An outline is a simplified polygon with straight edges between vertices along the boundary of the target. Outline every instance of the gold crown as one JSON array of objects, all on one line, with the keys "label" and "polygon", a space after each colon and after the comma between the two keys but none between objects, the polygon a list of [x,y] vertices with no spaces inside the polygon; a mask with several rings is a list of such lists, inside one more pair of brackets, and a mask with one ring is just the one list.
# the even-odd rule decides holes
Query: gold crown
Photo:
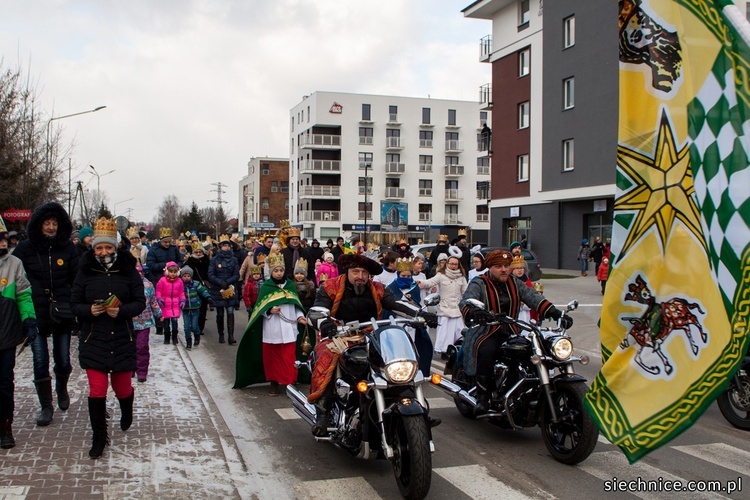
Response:
[{"label": "gold crown", "polygon": [[413,259],[409,258],[398,258],[396,261],[397,272],[401,272],[408,271],[412,271],[413,265]]},{"label": "gold crown", "polygon": [[203,245],[198,241],[193,241],[191,245],[192,249],[192,251],[201,250],[199,251],[204,251]]},{"label": "gold crown", "polygon": [[262,253],[260,253],[256,258],[257,263],[259,264],[263,263],[266,259],[267,255]]},{"label": "gold crown", "polygon": [[8,232],[7,229],[7,228],[2,217],[0,217],[0,233]]},{"label": "gold crown", "polygon": [[308,268],[308,263],[306,259],[301,257],[300,257],[295,264],[295,270],[298,268],[303,268],[306,272]]},{"label": "gold crown", "polygon": [[281,221],[280,219],[279,225],[280,229],[283,229],[291,227],[291,223],[290,220],[286,219],[282,219]]},{"label": "gold crown", "polygon": [[523,256],[522,255],[518,255],[513,257],[512,264],[511,262],[510,267],[511,269],[520,268],[525,268],[525,261]]},{"label": "gold crown", "polygon": [[270,255],[266,259],[270,270],[272,270],[276,267],[280,267],[285,268],[285,264],[284,257],[280,252],[276,254]]},{"label": "gold crown", "polygon": [[463,228],[462,228],[458,230],[458,236],[467,236],[467,229]]},{"label": "gold crown", "polygon": [[445,234],[440,234],[437,242],[444,241],[447,243],[449,240],[447,235]]},{"label": "gold crown", "polygon": [[221,246],[221,243],[226,242],[230,242],[231,240],[228,234],[221,234],[219,238],[219,243]]},{"label": "gold crown", "polygon": [[262,272],[260,266],[256,265],[250,267],[250,273],[251,275],[256,274],[261,274]]},{"label": "gold crown", "polygon": [[93,227],[94,236],[106,237],[111,238],[117,238],[117,226],[113,219],[107,219],[103,217],[95,221]]},{"label": "gold crown", "polygon": [[173,237],[172,236],[172,232],[171,228],[165,227],[161,227],[159,235],[160,239],[169,238]]},{"label": "gold crown", "polygon": [[287,233],[288,237],[299,237],[301,234],[301,229],[299,228],[294,227],[290,227],[288,228],[287,229]]},{"label": "gold crown", "polygon": [[126,235],[127,239],[137,238],[141,239],[140,238],[139,232],[137,227],[133,226],[126,229]]}]

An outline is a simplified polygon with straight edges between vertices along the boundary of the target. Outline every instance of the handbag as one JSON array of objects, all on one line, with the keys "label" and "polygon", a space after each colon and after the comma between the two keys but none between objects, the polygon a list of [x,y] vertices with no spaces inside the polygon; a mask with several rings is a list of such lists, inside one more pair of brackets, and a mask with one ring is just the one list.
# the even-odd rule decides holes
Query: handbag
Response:
[{"label": "handbag", "polygon": [[53,299],[50,302],[50,318],[53,323],[60,325],[64,325],[73,327],[77,325],[77,319],[73,312],[69,303],[65,302],[60,302]]}]

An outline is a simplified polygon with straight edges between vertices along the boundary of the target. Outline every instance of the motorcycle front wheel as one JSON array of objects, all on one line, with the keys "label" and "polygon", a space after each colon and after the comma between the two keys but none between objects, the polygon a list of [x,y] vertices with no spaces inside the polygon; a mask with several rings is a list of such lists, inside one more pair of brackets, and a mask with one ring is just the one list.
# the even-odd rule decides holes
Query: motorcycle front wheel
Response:
[{"label": "motorcycle front wheel", "polygon": [[717,403],[722,414],[731,425],[743,430],[750,430],[750,379],[746,376],[742,376],[736,375],[731,379],[727,390],[720,394],[717,399]]},{"label": "motorcycle front wheel", "polygon": [[575,382],[568,384],[561,384],[556,387],[552,398],[558,418],[556,423],[552,421],[552,414],[549,407],[545,406],[543,418],[541,425],[543,440],[550,454],[558,461],[565,464],[572,465],[579,463],[584,460],[592,453],[597,441],[599,431],[593,420],[584,407],[583,399],[588,387],[584,382]]},{"label": "motorcycle front wheel", "polygon": [[429,491],[431,482],[431,456],[429,442],[429,435],[426,420],[423,415],[402,415],[394,419],[392,430],[391,439],[394,455],[392,463],[394,473],[400,492],[404,498],[418,500],[423,499]]}]

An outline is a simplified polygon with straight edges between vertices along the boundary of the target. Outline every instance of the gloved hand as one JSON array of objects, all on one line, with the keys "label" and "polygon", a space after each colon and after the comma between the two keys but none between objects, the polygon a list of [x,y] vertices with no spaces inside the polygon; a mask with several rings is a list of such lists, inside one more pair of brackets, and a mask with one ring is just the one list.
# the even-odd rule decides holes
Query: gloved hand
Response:
[{"label": "gloved hand", "polygon": [[161,298],[156,298],[157,303],[161,309],[162,308],[163,308],[165,304],[165,301]]},{"label": "gloved hand", "polygon": [[477,308],[473,308],[467,312],[467,320],[469,323],[483,325],[494,320],[494,314],[484,309]]},{"label": "gloved hand", "polygon": [[322,337],[333,337],[336,333],[336,324],[331,319],[326,319],[321,322],[319,327],[320,333]]},{"label": "gloved hand", "polygon": [[554,307],[548,312],[547,317],[552,319],[556,321],[560,321],[560,326],[565,329],[569,329],[573,324],[573,319],[567,315],[563,315],[562,311]]},{"label": "gloved hand", "polygon": [[428,327],[432,328],[436,328],[438,325],[438,318],[437,314],[429,312],[422,312],[420,315],[425,321]]},{"label": "gloved hand", "polygon": [[183,309],[186,304],[186,300],[180,300],[179,303],[179,308],[182,309]]},{"label": "gloved hand", "polygon": [[226,281],[222,281],[220,285],[220,288],[223,290],[227,289],[229,286],[229,285]]},{"label": "gloved hand", "polygon": [[29,318],[23,321],[23,326],[25,333],[25,339],[24,343],[29,344],[35,340],[38,334],[38,328],[35,320]]}]

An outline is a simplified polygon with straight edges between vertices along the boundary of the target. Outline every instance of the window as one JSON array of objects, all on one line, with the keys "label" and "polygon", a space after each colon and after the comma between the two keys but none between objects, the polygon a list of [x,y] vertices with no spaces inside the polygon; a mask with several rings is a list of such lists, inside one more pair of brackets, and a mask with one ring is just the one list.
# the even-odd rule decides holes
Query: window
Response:
[{"label": "window", "polygon": [[289,206],[289,198],[285,198],[285,204],[284,202],[285,207],[285,211],[286,209],[288,212]]},{"label": "window", "polygon": [[400,154],[392,154],[388,153],[390,154],[386,154],[386,162],[389,163],[399,163],[400,161]]},{"label": "window", "polygon": [[368,168],[372,168],[373,157],[373,153],[367,152],[359,152],[359,168],[362,169]]},{"label": "window", "polygon": [[419,196],[432,196],[432,180],[428,179],[419,179]]},{"label": "window", "polygon": [[271,184],[271,192],[274,193],[278,192],[278,182],[276,181],[272,181]]},{"label": "window", "polygon": [[400,179],[398,178],[386,178],[385,180],[385,184],[387,188],[389,187],[396,188],[400,187]]},{"label": "window", "polygon": [[289,191],[289,182],[287,181],[281,181],[281,185],[280,192],[284,193],[288,193]]},{"label": "window", "polygon": [[449,109],[448,112],[448,125],[455,126],[456,124],[456,110],[454,109]]},{"label": "window", "polygon": [[307,121],[309,124],[310,120],[310,106],[308,106],[307,109],[307,118],[308,116]]},{"label": "window", "polygon": [[262,222],[269,222],[269,215],[267,214],[263,214],[262,217]]},{"label": "window", "polygon": [[400,129],[386,129],[386,143],[387,147],[392,147],[397,148],[401,146],[400,141]]},{"label": "window", "polygon": [[477,195],[476,195],[477,199],[490,199],[490,181],[479,181],[476,183]]},{"label": "window", "polygon": [[262,175],[269,175],[270,173],[270,164],[266,163],[262,163],[261,166],[262,171]]},{"label": "window", "polygon": [[433,140],[433,131],[426,131],[420,130],[419,133],[420,147],[431,148]]},{"label": "window", "polygon": [[517,182],[524,182],[528,181],[529,173],[529,155],[527,154],[517,156]]},{"label": "window", "polygon": [[459,165],[459,157],[457,156],[445,156],[445,165]]},{"label": "window", "polygon": [[365,121],[370,121],[371,119],[371,105],[369,104],[362,104],[362,120]]},{"label": "window", "polygon": [[489,205],[476,205],[476,222],[489,222]]},{"label": "window", "polygon": [[518,129],[523,129],[528,128],[530,123],[529,107],[529,102],[528,101],[518,104]]},{"label": "window", "polygon": [[373,145],[373,128],[369,127],[359,127],[359,144],[369,145]]},{"label": "window", "polygon": [[569,109],[573,108],[575,104],[574,85],[574,77],[563,80],[563,109]]},{"label": "window", "polygon": [[567,48],[572,47],[575,43],[575,16],[571,16],[563,20],[563,48]]},{"label": "window", "polygon": [[432,204],[418,204],[419,221],[432,221]]},{"label": "window", "polygon": [[262,201],[262,209],[267,210],[269,209],[269,199],[267,198],[263,198]]},{"label": "window", "polygon": [[359,214],[358,218],[361,220],[368,219],[372,219],[372,202],[358,202],[358,210]]},{"label": "window", "polygon": [[478,157],[477,160],[477,174],[481,174],[488,175],[490,174],[490,157]]},{"label": "window", "polygon": [[529,24],[530,20],[530,4],[529,0],[521,0],[519,4],[519,27],[518,25],[519,30],[527,28]]},{"label": "window", "polygon": [[372,193],[373,178],[368,176],[369,177],[358,177],[358,194],[366,194],[371,195]]},{"label": "window", "polygon": [[520,77],[528,75],[530,72],[530,49],[529,48],[519,51],[518,60],[518,76]]},{"label": "window", "polygon": [[480,127],[485,126],[483,125],[488,124],[488,113],[485,111],[480,111]]},{"label": "window", "polygon": [[432,172],[433,157],[430,155],[419,155],[419,172]]},{"label": "window", "polygon": [[562,163],[563,171],[572,171],[574,168],[574,139],[568,139],[562,141],[562,148],[563,158]]},{"label": "window", "polygon": [[430,124],[431,122],[431,117],[430,119],[431,112],[430,108],[422,108],[422,124]]},{"label": "window", "polygon": [[397,122],[398,116],[398,107],[394,105],[390,105],[389,108],[389,121],[392,122]]}]

